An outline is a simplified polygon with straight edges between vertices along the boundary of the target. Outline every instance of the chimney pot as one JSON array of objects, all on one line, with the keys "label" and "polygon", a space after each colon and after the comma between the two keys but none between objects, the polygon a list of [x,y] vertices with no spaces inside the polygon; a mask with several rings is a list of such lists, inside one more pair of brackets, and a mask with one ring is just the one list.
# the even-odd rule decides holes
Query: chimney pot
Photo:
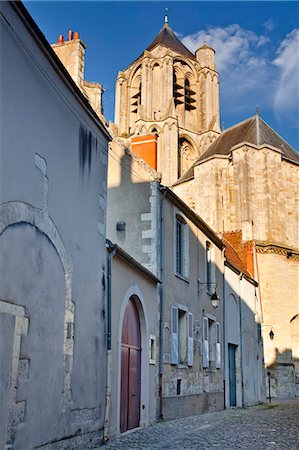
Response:
[{"label": "chimney pot", "polygon": [[72,30],[69,30],[68,33],[68,41],[72,41],[72,37],[73,33]]},{"label": "chimney pot", "polygon": [[59,35],[58,38],[58,44],[60,44],[64,43],[64,36],[63,35]]},{"label": "chimney pot", "polygon": [[80,33],[76,32],[74,34],[74,40],[75,40],[79,39],[79,34]]}]

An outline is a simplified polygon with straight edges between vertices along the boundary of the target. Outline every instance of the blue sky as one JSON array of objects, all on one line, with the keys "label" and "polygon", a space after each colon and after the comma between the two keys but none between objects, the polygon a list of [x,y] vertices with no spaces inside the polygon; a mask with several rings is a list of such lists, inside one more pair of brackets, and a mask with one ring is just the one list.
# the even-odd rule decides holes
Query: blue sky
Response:
[{"label": "blue sky", "polygon": [[107,121],[113,120],[115,82],[118,71],[125,69],[131,62],[135,60],[152,41],[163,25],[165,11],[164,7],[168,8],[169,24],[184,44],[193,52],[205,41],[216,49],[216,61],[220,82],[220,98],[221,120],[226,128],[255,114],[257,104],[262,118],[295,148],[299,150],[299,1],[255,1],[238,2],[216,1],[201,2],[173,1],[162,2],[158,1],[116,1],[104,2],[100,1],[66,2],[26,1],[24,4],[50,43],[56,42],[59,34],[66,36],[68,30],[78,31],[87,48],[86,53],[85,79],[102,83],[105,89],[104,100],[104,110]]}]

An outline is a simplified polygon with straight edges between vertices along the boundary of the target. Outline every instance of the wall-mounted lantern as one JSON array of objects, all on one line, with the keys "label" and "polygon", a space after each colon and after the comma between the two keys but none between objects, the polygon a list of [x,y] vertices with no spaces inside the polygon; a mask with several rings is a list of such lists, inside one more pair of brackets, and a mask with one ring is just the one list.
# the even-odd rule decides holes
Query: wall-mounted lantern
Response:
[{"label": "wall-mounted lantern", "polygon": [[198,284],[199,286],[203,286],[207,288],[210,286],[214,287],[214,293],[212,293],[211,298],[211,303],[213,308],[215,309],[219,306],[220,302],[220,298],[217,294],[216,290],[217,286],[218,286],[216,282],[199,282],[199,280],[198,279]]},{"label": "wall-mounted lantern", "polygon": [[213,308],[215,309],[219,306],[220,302],[220,298],[218,296],[216,292],[216,289],[215,292],[212,294],[211,299],[211,303]]}]

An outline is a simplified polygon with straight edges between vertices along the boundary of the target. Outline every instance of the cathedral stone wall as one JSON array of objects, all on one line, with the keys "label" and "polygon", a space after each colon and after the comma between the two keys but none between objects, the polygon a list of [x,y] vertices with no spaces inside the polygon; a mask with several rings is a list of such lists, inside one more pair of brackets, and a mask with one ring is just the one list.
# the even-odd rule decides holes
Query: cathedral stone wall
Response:
[{"label": "cathedral stone wall", "polygon": [[273,149],[266,147],[260,149],[244,144],[232,151],[232,157],[216,156],[194,167],[194,180],[174,186],[174,191],[188,203],[194,202],[196,211],[216,232],[242,230],[242,221],[253,220],[253,236],[255,240],[273,243],[292,248],[299,249],[298,238],[299,234],[298,223],[299,200],[297,195],[299,170],[297,165],[282,159],[280,153]]},{"label": "cathedral stone wall", "polygon": [[[263,334],[265,366],[271,373],[272,396],[276,396],[287,397],[295,395],[295,365],[296,353],[293,353],[297,346],[292,335],[292,319],[299,313],[299,300],[298,293],[299,277],[298,254],[288,258],[287,252],[271,253],[263,248],[258,248],[258,265],[259,271],[263,313]],[[270,339],[269,333],[272,331],[274,335],[273,339]]]}]

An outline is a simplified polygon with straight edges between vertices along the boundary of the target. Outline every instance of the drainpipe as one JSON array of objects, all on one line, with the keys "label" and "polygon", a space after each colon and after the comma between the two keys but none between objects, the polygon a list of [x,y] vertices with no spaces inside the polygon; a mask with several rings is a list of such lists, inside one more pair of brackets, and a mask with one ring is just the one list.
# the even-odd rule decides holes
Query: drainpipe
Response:
[{"label": "drainpipe", "polygon": [[103,439],[104,443],[107,443],[109,439],[110,415],[111,399],[111,385],[112,363],[112,318],[111,308],[112,302],[112,260],[116,253],[116,248],[114,244],[110,241],[106,239],[106,248],[108,249],[107,266],[107,366],[106,383],[105,406],[105,411],[104,430]]},{"label": "drainpipe", "polygon": [[224,409],[226,409],[226,352],[227,348],[226,335],[226,320],[225,297],[226,299],[225,285],[226,281],[225,274],[224,255],[224,249],[223,252],[223,302],[223,379],[224,399]]},{"label": "drainpipe", "polygon": [[240,350],[241,354],[240,357],[241,381],[241,385],[242,403],[242,407],[244,407],[244,386],[243,365],[243,328],[242,323],[243,325],[242,306],[242,281],[243,275],[244,274],[240,273],[239,278],[239,306],[240,334]]},{"label": "drainpipe", "polygon": [[161,281],[160,288],[160,310],[159,333],[160,348],[159,355],[159,417],[161,421],[163,418],[163,347],[164,325],[164,233],[165,235],[164,226],[164,199],[166,195],[167,188],[164,187],[160,188],[161,192],[160,201],[160,277]]}]

